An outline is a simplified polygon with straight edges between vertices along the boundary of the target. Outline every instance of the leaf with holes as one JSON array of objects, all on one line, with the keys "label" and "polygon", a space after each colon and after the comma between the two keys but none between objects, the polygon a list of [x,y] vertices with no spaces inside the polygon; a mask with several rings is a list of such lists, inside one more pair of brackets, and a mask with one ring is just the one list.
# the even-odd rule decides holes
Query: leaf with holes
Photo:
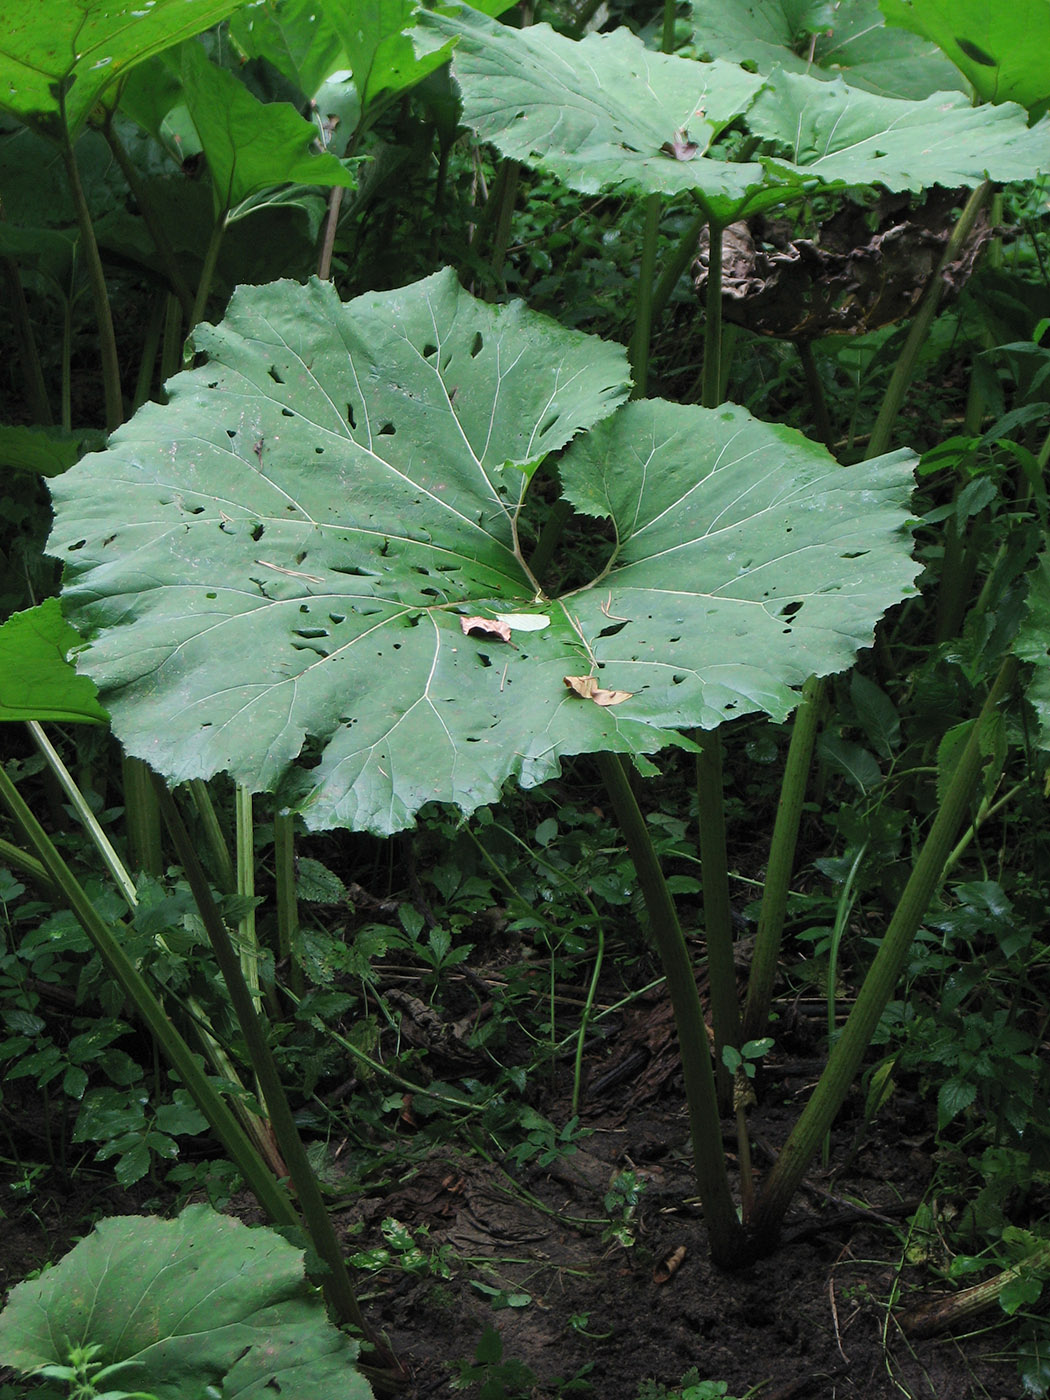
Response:
[{"label": "leaf with holes", "polygon": [[57,139],[64,121],[74,136],[96,102],[137,64],[205,30],[231,14],[244,0],[151,0],[140,7],[121,0],[0,0],[0,106],[43,134]]},{"label": "leaf with holes", "polygon": [[[1027,180],[1050,163],[1050,123],[1030,129],[1023,109],[1007,104],[994,110],[972,108],[962,93],[942,93],[920,102],[881,97],[844,84],[780,70],[765,78],[718,59],[708,64],[651,51],[625,29],[573,41],[541,24],[517,31],[462,8],[454,14],[426,12],[416,27],[421,48],[456,39],[451,68],[462,93],[464,122],[507,156],[549,171],[583,194],[611,188],[646,194],[694,194],[715,221],[726,224],[824,187],[861,187],[876,183],[895,191],[979,184],[984,178]],[[689,159],[676,158],[675,142],[697,146]]]},{"label": "leaf with holes", "polygon": [[159,1400],[216,1395],[228,1400],[278,1394],[285,1400],[371,1400],[372,1389],[355,1367],[358,1346],[328,1322],[320,1296],[304,1277],[302,1253],[268,1228],[251,1229],[202,1205],[191,1205],[174,1220],[134,1216],[105,1219],[50,1271],[16,1286],[0,1318],[0,1361],[21,1370],[67,1363],[72,1348],[96,1346],[95,1362],[112,1369],[109,1377],[122,1388],[150,1391]]},{"label": "leaf with holes", "polygon": [[960,76],[933,41],[885,25],[876,0],[850,0],[848,5],[832,4],[825,0],[751,0],[741,5],[727,6],[723,0],[692,0],[693,48],[710,57],[752,64],[764,74],[776,67],[828,79],[841,75],[849,84],[893,98],[922,99],[931,93],[961,87]]},{"label": "leaf with holes", "polygon": [[887,23],[934,41],[972,84],[980,100],[996,103],[1011,101],[1028,108],[1044,109],[1050,98],[1050,3],[1046,0],[1013,0],[1008,4],[977,0],[880,0]]},{"label": "leaf with holes", "polygon": [[[69,617],[88,641],[80,665],[98,684],[121,742],[174,781],[226,771],[255,790],[276,789],[317,828],[343,825],[385,833],[407,826],[426,801],[452,802],[466,812],[495,799],[511,776],[529,786],[557,774],[562,756],[605,749],[640,757],[683,739],[678,731],[758,710],[785,717],[805,676],[847,667],[883,611],[913,589],[907,509],[913,457],[903,452],[847,470],[796,432],[759,423],[741,409],[706,410],[654,401],[627,405],[624,352],[513,305],[499,309],[473,300],[448,271],[399,291],[364,296],[344,306],[327,283],[239,289],[221,326],[196,332],[212,362],[173,380],[167,406],[148,405],[111,438],[109,450],[86,458],[55,483],[56,526],[48,549],[65,562]],[[554,599],[526,567],[527,487],[538,462],[576,436],[559,464],[568,500],[595,525],[595,576]],[[602,703],[585,703],[564,678],[593,679]],[[562,564],[578,568],[577,545]]]}]

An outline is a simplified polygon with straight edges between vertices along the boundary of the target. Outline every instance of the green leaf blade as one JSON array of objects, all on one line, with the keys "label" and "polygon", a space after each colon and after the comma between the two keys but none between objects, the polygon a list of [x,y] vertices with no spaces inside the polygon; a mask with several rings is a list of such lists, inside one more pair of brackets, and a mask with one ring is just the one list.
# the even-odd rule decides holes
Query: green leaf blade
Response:
[{"label": "green leaf blade", "polygon": [[106,724],[109,716],[98,700],[96,686],[85,676],[78,676],[66,657],[82,640],[64,618],[57,598],[50,598],[35,608],[13,615],[0,628],[0,721],[27,721]]},{"label": "green leaf blade", "polygon": [[100,1221],[93,1232],[42,1278],[19,1284],[0,1318],[0,1353],[5,1363],[23,1370],[66,1361],[63,1345],[98,1345],[97,1360],[119,1368],[120,1383],[152,1392],[160,1400],[181,1400],[215,1386],[228,1398],[275,1392],[290,1400],[312,1400],[320,1391],[334,1400],[369,1400],[371,1389],[354,1367],[356,1346],[327,1322],[320,1298],[303,1277],[303,1255],[269,1229],[252,1229],[197,1204],[170,1222],[151,1217],[124,1217]]},{"label": "green leaf blade", "polygon": [[[505,726],[513,680],[502,668],[540,651],[551,680],[540,708],[561,704],[566,652],[580,649],[567,622],[513,646],[464,636],[463,614],[534,611],[535,588],[513,552],[514,521],[529,476],[539,459],[613,409],[628,392],[625,353],[512,306],[498,309],[473,301],[448,271],[402,291],[364,296],[344,308],[328,283],[240,290],[222,326],[196,332],[213,363],[173,381],[169,407],[147,406],[113,438],[109,452],[87,458],[54,487],[59,518],[50,547],[69,563],[69,596],[91,642],[81,664],[104,682],[123,743],[175,781],[227,770],[256,790],[274,788],[307,745],[320,752],[319,771],[297,788],[315,825],[349,822],[386,832],[407,825],[425,800],[453,801],[468,809],[494,797],[515,763],[553,772],[550,742],[536,738],[543,714],[521,714]],[[126,520],[115,532],[108,501],[121,498]]]},{"label": "green leaf blade", "polygon": [[43,0],[27,6],[20,0],[2,0],[0,7],[0,106],[43,134],[56,137],[61,133],[63,112],[70,135],[74,135],[104,92],[141,62],[211,27],[238,9],[245,0],[159,0],[137,9],[122,0]]}]

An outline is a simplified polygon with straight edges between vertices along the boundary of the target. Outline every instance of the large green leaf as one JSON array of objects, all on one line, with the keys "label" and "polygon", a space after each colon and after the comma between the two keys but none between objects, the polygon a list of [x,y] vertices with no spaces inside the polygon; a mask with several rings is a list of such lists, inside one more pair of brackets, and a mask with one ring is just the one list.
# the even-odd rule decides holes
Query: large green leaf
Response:
[{"label": "large green leaf", "polygon": [[[80,664],[98,683],[121,742],[174,781],[226,771],[256,790],[277,788],[302,805],[310,825],[399,830],[431,799],[470,809],[496,799],[509,776],[531,785],[557,773],[560,756],[603,749],[641,755],[680,741],[678,731],[758,709],[784,717],[806,675],[845,668],[883,611],[910,591],[914,573],[906,527],[911,455],[904,453],[846,470],[794,431],[760,424],[741,409],[705,410],[650,401],[625,408],[568,449],[560,466],[576,509],[613,520],[597,530],[593,582],[552,601],[537,591],[518,542],[526,484],[540,459],[607,416],[626,395],[624,352],[513,305],[497,309],[471,299],[447,272],[396,292],[363,296],[343,307],[328,284],[239,289],[221,326],[197,332],[212,362],[173,380],[167,406],[147,405],[109,443],[54,483],[57,517],[49,549],[65,562],[70,618],[89,642]],[[566,689],[566,675],[632,694],[605,707]],[[464,634],[474,616],[490,619],[489,633]]]},{"label": "large green leaf", "polygon": [[12,615],[0,628],[0,721],[30,721],[106,723],[108,718],[98,701],[96,687],[86,676],[77,675],[66,658],[81,640],[63,617],[59,601],[52,597],[32,609]]},{"label": "large green leaf", "polygon": [[981,100],[999,103],[1011,100],[1027,108],[1044,107],[1050,97],[1050,0],[933,0],[880,0],[887,22],[933,40],[971,83]]},{"label": "large green leaf", "polygon": [[205,153],[211,175],[216,213],[231,210],[261,190],[291,184],[354,187],[357,179],[334,155],[311,150],[318,131],[288,103],[260,103],[235,76],[210,62],[199,43],[187,43],[182,50],[181,74],[185,101]]},{"label": "large green leaf", "polygon": [[851,0],[841,5],[828,0],[741,0],[729,6],[722,0],[693,0],[694,48],[712,58],[752,63],[764,74],[777,67],[818,77],[843,76],[850,84],[891,97],[920,100],[934,92],[960,87],[959,74],[933,41],[885,26],[877,0]]},{"label": "large green leaf", "polygon": [[[457,38],[452,70],[463,95],[464,121],[508,156],[543,167],[585,194],[616,187],[643,193],[696,193],[716,220],[726,223],[798,196],[822,184],[882,185],[895,190],[978,183],[988,174],[999,179],[1027,178],[1050,165],[1050,121],[1030,131],[1024,111],[1009,105],[994,114],[972,111],[962,94],[944,94],[921,103],[880,98],[837,81],[829,83],[801,74],[777,72],[765,80],[721,59],[708,64],[652,52],[624,29],[574,42],[541,24],[519,32],[462,8],[454,16],[427,12],[418,19],[422,44]],[[737,123],[761,144],[752,161],[729,160],[713,143],[730,123]],[[685,134],[696,150],[684,150],[675,133]]]},{"label": "large green leaf", "polygon": [[148,1391],[160,1400],[188,1400],[213,1394],[227,1400],[277,1394],[285,1400],[370,1400],[372,1389],[354,1367],[357,1347],[327,1321],[319,1294],[304,1279],[302,1254],[268,1228],[251,1229],[202,1205],[192,1205],[175,1220],[131,1216],[104,1220],[58,1264],[39,1278],[17,1285],[0,1318],[0,1361],[24,1371],[46,1364],[65,1364],[69,1347],[97,1345],[96,1362],[120,1367],[107,1385]]},{"label": "large green leaf", "polygon": [[61,133],[63,108],[70,133],[75,134],[94,104],[138,63],[214,25],[237,9],[246,0],[150,0],[140,5],[117,0],[0,0],[0,107],[49,136],[56,137]]},{"label": "large green leaf", "polygon": [[[1037,171],[1050,170],[1050,120],[1028,130],[1024,110],[1010,103],[994,108],[974,108],[962,94],[937,93],[920,102],[904,102],[853,89],[840,80],[821,84],[803,75],[782,73],[758,97],[748,117],[753,129],[782,146],[791,164],[782,166],[785,173],[803,170],[827,186],[879,184],[891,190],[919,190],[935,183],[948,188],[978,184],[988,175],[1003,181],[1032,179]],[[774,157],[770,165],[781,169],[781,162]]]}]

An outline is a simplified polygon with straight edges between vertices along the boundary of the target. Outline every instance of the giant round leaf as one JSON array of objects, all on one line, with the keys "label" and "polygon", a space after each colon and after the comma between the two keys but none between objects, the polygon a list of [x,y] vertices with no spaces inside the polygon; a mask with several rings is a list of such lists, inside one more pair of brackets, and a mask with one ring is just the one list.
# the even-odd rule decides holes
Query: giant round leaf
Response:
[{"label": "giant round leaf", "polygon": [[[240,289],[223,324],[197,333],[212,362],[173,380],[167,406],[147,405],[97,453],[55,481],[56,523],[49,549],[66,563],[66,609],[88,644],[81,657],[125,746],[174,781],[226,771],[255,790],[279,788],[315,828],[344,825],[386,833],[409,825],[425,801],[453,802],[466,812],[497,797],[510,776],[530,786],[557,773],[562,755],[607,750],[640,756],[680,740],[679,731],[756,710],[785,716],[804,677],[845,668],[884,610],[910,591],[915,573],[907,527],[912,455],[903,452],[847,470],[794,431],[761,424],[739,409],[706,410],[650,401],[614,410],[626,395],[624,351],[515,306],[496,308],[472,300],[448,272],[396,292],[366,295],[344,306],[326,283]],[[560,463],[568,496],[581,514],[610,519],[595,530],[595,576],[587,586],[549,599],[528,570],[518,538],[524,499],[535,464],[585,429]]]},{"label": "giant round leaf", "polygon": [[303,1254],[269,1228],[251,1229],[202,1205],[189,1205],[176,1220],[131,1216],[105,1219],[52,1269],[15,1287],[0,1319],[0,1362],[27,1371],[43,1365],[66,1365],[72,1348],[96,1346],[95,1363],[113,1368],[106,1391],[146,1390],[161,1400],[279,1396],[284,1400],[371,1400],[372,1388],[356,1369],[357,1345],[327,1321],[320,1296],[303,1275]]},{"label": "giant round leaf", "polygon": [[[1050,122],[1029,128],[1026,111],[1009,103],[993,111],[972,108],[962,93],[939,93],[920,102],[880,97],[845,84],[778,70],[766,78],[719,59],[706,63],[654,52],[624,28],[574,41],[541,23],[520,31],[486,18],[463,6],[454,13],[422,12],[418,20],[418,43],[424,47],[456,38],[451,68],[462,93],[464,122],[507,156],[547,170],[584,194],[612,188],[647,194],[694,194],[714,220],[726,224],[802,196],[819,187],[860,187],[876,183],[894,191],[979,184],[985,179],[1026,180],[1050,166]],[[717,140],[733,124],[752,137],[750,159],[738,162]]]}]

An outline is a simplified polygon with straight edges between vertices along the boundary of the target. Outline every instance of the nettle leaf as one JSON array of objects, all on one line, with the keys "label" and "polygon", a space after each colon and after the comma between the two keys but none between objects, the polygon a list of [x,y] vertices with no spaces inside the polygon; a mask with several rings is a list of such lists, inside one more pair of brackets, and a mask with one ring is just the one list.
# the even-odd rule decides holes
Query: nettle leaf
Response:
[{"label": "nettle leaf", "polygon": [[[921,103],[880,97],[834,81],[778,71],[766,79],[718,59],[710,64],[652,52],[624,29],[573,41],[540,24],[521,30],[510,29],[462,8],[454,15],[426,13],[417,21],[421,44],[456,38],[451,68],[462,93],[464,122],[506,155],[548,170],[582,193],[617,188],[648,194],[694,193],[716,221],[726,224],[812,191],[815,185],[859,186],[877,183],[894,190],[977,184],[985,178],[1027,179],[1048,164],[1050,124],[1029,129],[1025,112],[1008,104],[993,112],[972,110],[963,94],[940,94]],[[736,162],[732,149],[712,145],[732,122],[762,142],[757,160]],[[673,157],[686,141],[697,148],[687,160]]]},{"label": "nettle leaf", "polygon": [[245,0],[156,0],[140,5],[131,0],[32,0],[0,0],[0,109],[7,110],[43,134],[56,138],[61,134],[63,113],[70,133],[74,135],[106,90],[142,61],[205,30],[233,13]]},{"label": "nettle leaf", "polygon": [[1050,562],[1044,553],[1028,577],[1029,589],[1024,615],[1014,645],[1014,653],[1033,668],[1026,690],[1026,698],[1034,710],[1037,722],[1035,741],[1042,750],[1050,750]]},{"label": "nettle leaf", "polygon": [[97,1345],[96,1362],[119,1368],[111,1377],[123,1388],[148,1391],[161,1400],[220,1394],[226,1399],[279,1393],[283,1400],[371,1400],[371,1387],[354,1368],[357,1346],[328,1322],[320,1296],[304,1278],[303,1255],[270,1229],[245,1226],[202,1205],[191,1205],[174,1220],[132,1216],[103,1220],[65,1258],[39,1278],[18,1284],[0,1318],[0,1361],[21,1370],[67,1362],[69,1347]]},{"label": "nettle leaf", "polygon": [[[226,771],[254,790],[278,788],[315,829],[343,825],[386,833],[408,826],[426,801],[452,802],[466,812],[496,799],[510,776],[529,787],[558,773],[561,756],[607,749],[639,757],[683,740],[678,731],[761,709],[782,719],[806,676],[845,668],[884,610],[913,590],[907,510],[913,457],[904,451],[848,470],[793,430],[761,424],[739,408],[707,410],[647,400],[610,415],[626,396],[625,352],[513,305],[497,309],[471,299],[448,271],[413,286],[341,304],[327,283],[239,289],[221,326],[196,332],[212,363],[172,380],[167,406],[148,405],[111,438],[109,451],[86,458],[55,483],[56,526],[48,549],[64,560],[70,618],[89,641],[80,666],[97,681],[121,742],[174,781]],[[559,463],[568,497],[580,513],[604,518],[592,583],[549,600],[527,570],[518,538],[528,480],[542,458],[588,427]]]},{"label": "nettle leaf", "polygon": [[971,83],[980,100],[998,103],[1010,100],[1028,108],[1044,105],[1050,97],[1050,71],[1046,62],[1050,48],[1050,3],[1046,0],[1016,0],[1010,4],[992,3],[988,0],[880,0],[887,23],[933,40]]},{"label": "nettle leaf", "polygon": [[692,0],[693,48],[708,57],[753,64],[763,74],[777,67],[819,78],[843,76],[849,84],[890,97],[920,100],[933,92],[960,88],[959,74],[932,40],[885,26],[877,0],[849,0],[849,4],[831,4],[824,0],[752,0],[728,7],[720,0]]}]

